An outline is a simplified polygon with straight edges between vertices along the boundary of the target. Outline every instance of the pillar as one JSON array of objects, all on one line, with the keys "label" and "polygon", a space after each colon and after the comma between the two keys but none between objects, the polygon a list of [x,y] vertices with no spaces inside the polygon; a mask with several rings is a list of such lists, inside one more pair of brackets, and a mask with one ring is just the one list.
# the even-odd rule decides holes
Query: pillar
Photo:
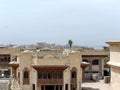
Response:
[{"label": "pillar", "polygon": [[92,80],[92,59],[90,57],[89,61],[90,67],[89,65],[90,76]]},{"label": "pillar", "polygon": [[56,90],[56,86],[54,84],[54,90]]}]

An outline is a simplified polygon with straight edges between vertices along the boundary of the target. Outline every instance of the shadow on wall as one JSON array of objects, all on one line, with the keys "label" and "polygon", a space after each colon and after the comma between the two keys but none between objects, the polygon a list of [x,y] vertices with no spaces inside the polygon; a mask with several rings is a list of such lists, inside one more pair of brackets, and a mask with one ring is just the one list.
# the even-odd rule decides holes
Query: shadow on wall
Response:
[{"label": "shadow on wall", "polygon": [[100,90],[100,89],[88,87],[82,87],[82,90]]}]

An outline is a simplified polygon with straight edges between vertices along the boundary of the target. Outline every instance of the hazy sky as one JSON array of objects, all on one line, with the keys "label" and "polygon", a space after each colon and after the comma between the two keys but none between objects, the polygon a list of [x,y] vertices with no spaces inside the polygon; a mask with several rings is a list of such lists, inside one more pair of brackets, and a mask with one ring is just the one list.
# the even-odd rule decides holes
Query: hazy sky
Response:
[{"label": "hazy sky", "polygon": [[73,40],[74,44],[85,46],[98,46],[105,45],[105,41],[114,40],[120,40],[120,0],[0,0],[0,43],[5,44],[10,44],[8,43],[17,44],[29,44],[39,42],[44,42],[60,44],[66,44],[69,39]]}]

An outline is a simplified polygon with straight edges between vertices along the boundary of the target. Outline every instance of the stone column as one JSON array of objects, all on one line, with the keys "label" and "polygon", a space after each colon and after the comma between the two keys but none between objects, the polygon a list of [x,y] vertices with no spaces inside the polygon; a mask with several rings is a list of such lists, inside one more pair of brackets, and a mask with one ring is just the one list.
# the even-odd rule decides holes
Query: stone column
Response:
[{"label": "stone column", "polygon": [[76,86],[77,89],[75,90],[81,90],[81,86],[82,78],[81,72],[82,74],[82,72],[79,68],[77,71],[77,88]]}]

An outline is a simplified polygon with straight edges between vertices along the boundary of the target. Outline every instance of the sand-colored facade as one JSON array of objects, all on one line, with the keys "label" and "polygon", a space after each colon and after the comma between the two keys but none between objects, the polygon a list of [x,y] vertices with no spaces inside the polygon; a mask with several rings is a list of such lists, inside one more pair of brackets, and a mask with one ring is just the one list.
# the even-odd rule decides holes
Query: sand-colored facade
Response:
[{"label": "sand-colored facade", "polygon": [[[14,62],[10,62],[13,64],[10,66],[14,67],[16,63],[18,65],[16,71],[17,69],[17,72],[13,74],[16,74],[16,78],[18,79],[20,84],[22,88],[22,90],[58,90],[81,90],[82,75],[82,71],[81,66],[80,68],[82,58],[80,54],[81,53],[73,52],[64,52],[64,54],[61,52],[37,52],[29,51],[25,51],[20,53],[17,56],[17,60],[14,64]],[[19,66],[18,64],[19,62]]]},{"label": "sand-colored facade", "polygon": [[8,48],[0,47],[0,77],[4,77],[9,78],[12,73],[12,70],[10,66],[9,67],[9,62],[13,60],[15,57],[20,51],[20,49],[18,48]]},{"label": "sand-colored facade", "polygon": [[88,64],[86,68],[85,68],[83,72],[84,72],[84,80],[88,80],[92,79],[93,74],[94,75],[97,75],[99,79],[102,79],[103,78],[105,74],[104,71],[106,71],[104,58],[108,56],[109,54],[109,50],[102,49],[98,50],[93,49],[91,50],[84,50],[80,51],[80,53],[82,56],[82,62],[87,62]]},{"label": "sand-colored facade", "polygon": [[111,69],[111,80],[110,84],[111,86],[111,90],[120,90],[120,82],[119,84],[120,80],[120,42],[118,41],[110,41],[112,42],[107,42],[110,46],[110,61],[107,63],[110,65]]},{"label": "sand-colored facade", "polygon": [[[37,51],[29,50],[21,51],[21,49],[19,48],[0,48],[0,54],[1,58],[6,55],[10,56],[9,57],[9,61],[4,64],[4,62],[1,62],[0,64],[5,67],[7,66],[9,70],[9,78],[11,74],[12,75],[18,80],[22,90],[81,90],[82,76],[82,68],[81,68],[84,63],[81,66],[82,61],[87,60],[88,60],[89,66],[85,71],[88,72],[90,72],[91,75],[94,74],[94,71],[100,73],[103,77],[104,65],[104,64],[102,60],[106,55],[108,51],[107,52],[103,50],[102,51],[96,50],[74,51],[72,50],[66,51],[68,50],[35,50]],[[92,61],[97,59],[99,61],[98,65],[92,65]],[[7,77],[6,73],[5,71],[5,74]],[[6,60],[5,57],[4,60]]]}]

